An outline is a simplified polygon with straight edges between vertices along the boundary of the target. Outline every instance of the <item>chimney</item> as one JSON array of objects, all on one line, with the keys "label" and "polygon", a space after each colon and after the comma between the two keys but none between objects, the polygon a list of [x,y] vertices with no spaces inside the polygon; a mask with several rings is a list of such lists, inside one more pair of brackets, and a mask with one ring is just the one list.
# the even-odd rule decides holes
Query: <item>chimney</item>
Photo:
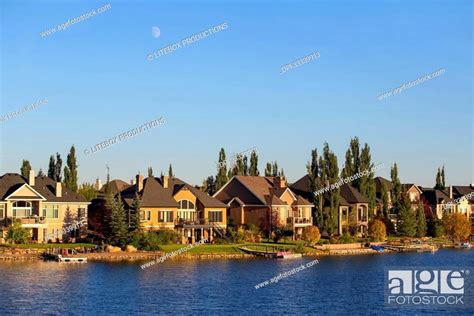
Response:
[{"label": "chimney", "polygon": [[31,169],[29,172],[28,184],[31,186],[35,186],[35,171]]},{"label": "chimney", "polygon": [[138,174],[136,177],[136,179],[137,191],[140,192],[143,190],[143,182],[144,178],[143,175]]},{"label": "chimney", "polygon": [[169,176],[167,176],[163,175],[162,178],[162,184],[164,188],[168,188],[169,182]]},{"label": "chimney", "polygon": [[278,177],[274,177],[274,188],[280,189],[281,188],[285,188],[286,186],[286,182],[284,177],[282,176],[276,176]]},{"label": "chimney", "polygon": [[97,177],[95,184],[95,188],[98,192],[102,187],[101,180],[98,178]]},{"label": "chimney", "polygon": [[62,197],[62,183],[60,182],[56,182],[56,197]]},{"label": "chimney", "polygon": [[449,189],[449,198],[452,199],[453,199],[453,188],[450,184]]}]

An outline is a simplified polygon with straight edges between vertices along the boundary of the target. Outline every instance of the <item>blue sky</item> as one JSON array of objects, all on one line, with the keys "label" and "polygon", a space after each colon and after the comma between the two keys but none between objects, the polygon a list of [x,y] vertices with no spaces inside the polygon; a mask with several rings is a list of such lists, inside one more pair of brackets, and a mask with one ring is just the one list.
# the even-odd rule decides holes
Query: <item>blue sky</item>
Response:
[{"label": "blue sky", "polygon": [[[371,146],[373,161],[387,166],[377,173],[389,178],[391,163],[398,162],[401,181],[433,186],[437,167],[445,164],[448,184],[466,184],[474,181],[473,169],[472,86],[472,1],[324,1],[194,1],[175,3],[171,1],[23,1],[1,0],[1,115],[44,98],[48,98],[48,104],[0,125],[0,173],[19,171],[22,159],[29,159],[35,170],[46,169],[50,155],[59,151],[65,161],[70,145],[75,144],[78,154],[80,182],[106,178],[106,164],[110,166],[112,178],[131,179],[138,172],[145,174],[149,165],[158,174],[172,163],[176,175],[196,185],[209,175],[215,174],[218,151],[223,146],[229,154],[256,147],[259,154],[261,172],[266,161],[277,160],[291,182],[304,175],[311,149],[328,142],[342,164],[350,138],[356,136]],[[84,149],[162,116],[166,119],[166,124],[92,155],[83,155]],[[146,59],[147,54],[225,21],[228,29],[152,61]],[[375,99],[379,95],[441,68],[447,69],[444,74],[382,101]],[[107,4],[113,6],[110,10],[43,38],[41,32]],[[281,75],[280,66],[317,51],[320,58]],[[150,31],[154,25],[160,28],[161,36],[155,39]]]}]

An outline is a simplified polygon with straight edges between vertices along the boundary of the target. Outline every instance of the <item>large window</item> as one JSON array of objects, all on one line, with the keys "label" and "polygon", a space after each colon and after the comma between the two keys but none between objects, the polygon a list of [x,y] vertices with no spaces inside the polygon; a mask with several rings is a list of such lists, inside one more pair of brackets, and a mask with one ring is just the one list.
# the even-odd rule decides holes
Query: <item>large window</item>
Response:
[{"label": "large window", "polygon": [[43,217],[48,218],[58,219],[59,217],[59,205],[43,204],[42,215]]},{"label": "large window", "polygon": [[195,205],[191,201],[187,200],[182,200],[178,201],[178,208],[181,209],[195,209]]},{"label": "large window", "polygon": [[17,201],[13,203],[13,217],[17,217],[20,218],[24,217],[28,217],[32,215],[32,206],[31,202],[25,201]]},{"label": "large window", "polygon": [[159,211],[158,214],[158,222],[162,222],[166,223],[173,222],[173,211]]},{"label": "large window", "polygon": [[209,222],[222,222],[223,220],[223,216],[222,211],[210,211],[208,212]]},{"label": "large window", "polygon": [[193,210],[189,211],[178,211],[178,218],[181,220],[190,221],[194,221],[195,219],[195,213],[197,213]]}]

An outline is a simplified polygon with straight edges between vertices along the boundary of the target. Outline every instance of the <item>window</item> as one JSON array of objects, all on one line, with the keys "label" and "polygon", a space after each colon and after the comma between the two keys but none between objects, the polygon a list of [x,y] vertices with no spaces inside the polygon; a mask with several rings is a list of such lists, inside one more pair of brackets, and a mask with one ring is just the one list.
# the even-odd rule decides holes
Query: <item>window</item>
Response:
[{"label": "window", "polygon": [[22,217],[28,217],[32,215],[32,207],[31,202],[25,201],[17,201],[13,203],[13,217],[17,217],[21,218]]},{"label": "window", "polygon": [[187,200],[182,200],[178,201],[178,208],[181,209],[195,209],[195,206],[191,201]]},{"label": "window", "polygon": [[81,220],[86,218],[86,212],[85,208],[78,208],[78,218]]},{"label": "window", "polygon": [[42,210],[42,217],[46,218],[47,216],[47,208],[44,204]]},{"label": "window", "polygon": [[222,211],[209,211],[208,215],[209,217],[209,222],[222,222],[223,220]]},{"label": "window", "polygon": [[146,220],[149,221],[151,220],[151,211],[145,211],[146,213]]},{"label": "window", "polygon": [[53,214],[52,218],[56,218],[55,219],[59,218],[59,214],[58,205],[53,205]]},{"label": "window", "polygon": [[141,220],[145,220],[145,212],[144,211],[140,211],[140,218]]},{"label": "window", "polygon": [[0,219],[2,219],[5,217],[5,213],[4,209],[5,211],[5,206],[4,204],[0,204]]},{"label": "window", "polygon": [[158,222],[164,222],[166,223],[173,222],[173,211],[159,211],[158,214]]},{"label": "window", "polygon": [[197,213],[193,210],[191,211],[178,211],[178,216],[180,220],[192,221],[195,220],[195,213]]}]

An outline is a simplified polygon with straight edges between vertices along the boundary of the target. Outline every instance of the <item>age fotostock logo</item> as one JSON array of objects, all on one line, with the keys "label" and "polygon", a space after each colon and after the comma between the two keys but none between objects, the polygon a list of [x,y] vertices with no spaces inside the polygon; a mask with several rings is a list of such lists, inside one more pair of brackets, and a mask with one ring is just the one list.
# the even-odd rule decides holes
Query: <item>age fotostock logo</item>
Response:
[{"label": "age fotostock logo", "polygon": [[386,288],[386,304],[392,307],[411,306],[409,307],[430,305],[441,306],[450,306],[448,305],[463,306],[473,298],[469,298],[466,291],[470,274],[470,271],[465,269],[406,269],[404,270],[388,270]]}]

